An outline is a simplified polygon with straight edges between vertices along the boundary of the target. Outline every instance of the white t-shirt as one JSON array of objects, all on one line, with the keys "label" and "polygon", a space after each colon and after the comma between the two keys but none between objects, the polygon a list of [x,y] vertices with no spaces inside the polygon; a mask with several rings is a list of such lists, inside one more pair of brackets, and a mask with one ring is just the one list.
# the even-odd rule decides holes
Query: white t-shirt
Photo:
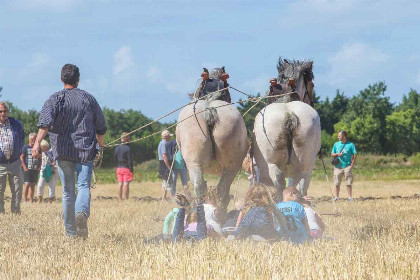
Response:
[{"label": "white t-shirt", "polygon": [[209,204],[203,204],[204,209],[205,213],[205,217],[207,226],[213,228],[217,233],[221,234],[223,233],[220,225],[217,218],[216,219],[215,212],[216,208],[213,206]]},{"label": "white t-shirt", "polygon": [[310,230],[321,230],[321,228],[318,224],[317,222],[316,215],[315,211],[312,208],[308,207],[304,207],[304,208],[307,218]]}]

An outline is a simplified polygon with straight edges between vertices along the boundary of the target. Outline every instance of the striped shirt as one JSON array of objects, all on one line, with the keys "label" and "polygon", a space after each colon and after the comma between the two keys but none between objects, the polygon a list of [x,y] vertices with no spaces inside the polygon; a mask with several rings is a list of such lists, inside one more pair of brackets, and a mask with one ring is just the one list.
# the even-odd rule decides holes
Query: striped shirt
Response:
[{"label": "striped shirt", "polygon": [[10,159],[13,152],[13,147],[14,143],[13,136],[13,132],[10,123],[9,119],[6,119],[6,124],[4,124],[0,123],[0,148],[4,155],[7,160],[9,160]]},{"label": "striped shirt", "polygon": [[91,94],[77,88],[71,89],[64,89],[53,94],[45,103],[42,109],[37,127],[44,128],[49,128],[49,135],[54,159],[64,160],[78,162],[88,162],[94,160],[96,151],[96,134],[102,135],[106,133],[107,129],[103,113],[95,98]]}]

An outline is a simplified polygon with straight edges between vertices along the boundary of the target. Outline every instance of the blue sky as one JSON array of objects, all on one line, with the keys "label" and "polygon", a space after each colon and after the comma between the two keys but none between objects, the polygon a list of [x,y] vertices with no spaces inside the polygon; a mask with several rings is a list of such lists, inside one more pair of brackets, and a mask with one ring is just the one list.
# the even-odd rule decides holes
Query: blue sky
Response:
[{"label": "blue sky", "polygon": [[[225,66],[230,75],[229,84],[252,94],[267,91],[269,78],[276,76],[276,64],[278,57],[314,60],[315,87],[318,95],[322,98],[334,96],[337,88],[350,97],[373,82],[385,81],[388,86],[387,94],[396,103],[412,88],[420,90],[420,1],[361,1],[357,0],[337,1],[329,0],[284,1],[160,1],[62,0],[0,0],[0,86],[3,86],[2,98],[11,101],[21,109],[40,109],[48,96],[62,88],[60,81],[60,70],[63,64],[72,63],[80,66],[81,80],[79,87],[93,94],[102,106],[117,109],[137,109],[153,119],[188,102],[187,93],[195,89],[203,67]],[[244,97],[232,91],[234,101]]]}]

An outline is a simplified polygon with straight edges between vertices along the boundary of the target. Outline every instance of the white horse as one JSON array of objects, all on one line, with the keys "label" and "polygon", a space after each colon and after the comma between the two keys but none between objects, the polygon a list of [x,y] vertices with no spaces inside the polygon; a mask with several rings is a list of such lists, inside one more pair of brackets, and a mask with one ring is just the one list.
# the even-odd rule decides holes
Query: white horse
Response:
[{"label": "white horse", "polygon": [[[257,114],[254,125],[253,150],[257,165],[260,169],[262,182],[266,184],[273,184],[277,189],[281,196],[282,191],[286,185],[285,178],[289,176],[289,184],[295,187],[300,183],[299,189],[304,196],[307,193],[316,156],[320,149],[321,145],[321,134],[320,119],[318,113],[309,105],[300,101],[290,101],[290,96],[286,95],[283,99],[269,105],[264,108]],[[286,60],[284,64],[280,59],[278,68],[280,82],[286,82],[286,78],[295,80],[296,90],[305,91],[298,93],[302,100],[308,97],[308,87],[313,77],[312,70],[312,62],[305,62],[295,61],[291,64]],[[307,102],[311,103],[309,98]]]},{"label": "white horse", "polygon": [[195,196],[200,197],[206,195],[207,189],[207,184],[204,180],[204,169],[206,165],[212,161],[217,161],[222,170],[221,177],[217,186],[218,195],[220,198],[221,211],[225,212],[230,199],[229,196],[230,186],[241,167],[242,162],[246,154],[248,145],[247,132],[243,118],[237,109],[232,105],[224,101],[218,100],[199,100],[194,104],[188,105],[180,112],[176,132],[177,141],[187,166],[191,180],[194,186]]}]

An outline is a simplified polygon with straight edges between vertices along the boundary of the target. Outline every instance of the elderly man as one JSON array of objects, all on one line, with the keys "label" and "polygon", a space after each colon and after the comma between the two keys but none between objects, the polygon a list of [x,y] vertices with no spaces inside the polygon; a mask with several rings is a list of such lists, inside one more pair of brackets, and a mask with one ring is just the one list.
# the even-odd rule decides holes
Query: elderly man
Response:
[{"label": "elderly man", "polygon": [[[159,176],[162,180],[162,195],[165,200],[167,199],[167,189],[169,188],[168,184],[169,178],[168,179],[169,174],[170,164],[167,151],[166,150],[166,144],[170,142],[170,140],[173,135],[168,130],[164,130],[161,135],[162,139],[158,146],[159,171]],[[170,194],[172,199],[174,199],[173,198],[172,194]]]},{"label": "elderly man", "polygon": [[128,143],[130,142],[130,135],[126,132],[121,133],[121,145],[117,146],[114,151],[114,158],[117,163],[117,177],[119,184],[119,190],[118,195],[119,201],[122,201],[123,191],[124,193],[124,197],[127,201],[129,198],[129,185],[133,178],[133,163],[132,158],[131,149]]},{"label": "elderly man", "polygon": [[[95,98],[85,91],[78,88],[80,74],[78,66],[67,64],[62,67],[61,80],[64,85],[64,89],[53,94],[45,103],[42,109],[38,123],[39,131],[32,152],[34,157],[40,157],[39,148],[41,140],[49,133],[52,149],[53,157],[57,161],[58,171],[63,187],[62,201],[64,225],[68,237],[82,237],[86,239],[88,235],[87,221],[90,214],[90,190],[93,162],[96,152],[96,145],[104,147],[104,136],[107,130],[103,113]],[[75,172],[77,172],[77,197],[75,190]]]},{"label": "elderly man", "polygon": [[347,140],[347,131],[341,130],[338,134],[338,139],[339,141],[335,143],[332,149],[331,155],[333,158],[336,157],[338,158],[338,163],[334,167],[334,173],[335,195],[334,200],[338,200],[342,178],[344,177],[346,181],[348,194],[348,201],[353,201],[352,194],[352,188],[353,178],[352,169],[354,165],[356,158],[357,151],[354,144]]},{"label": "elderly man", "polygon": [[9,109],[8,105],[4,102],[0,102],[0,214],[5,213],[4,202],[4,194],[6,186],[6,179],[8,176],[10,190],[12,195],[11,204],[11,212],[13,213],[20,214],[20,203],[22,195],[23,177],[23,171],[21,165],[20,157],[24,142],[25,137],[23,127],[21,123],[13,118],[8,117]]}]

